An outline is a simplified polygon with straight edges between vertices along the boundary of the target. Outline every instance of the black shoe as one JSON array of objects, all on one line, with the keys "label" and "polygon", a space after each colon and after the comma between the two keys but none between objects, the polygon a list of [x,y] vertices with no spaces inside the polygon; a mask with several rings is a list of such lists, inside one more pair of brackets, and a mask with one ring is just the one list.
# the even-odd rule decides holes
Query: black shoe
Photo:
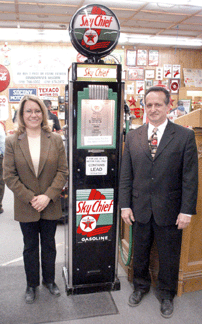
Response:
[{"label": "black shoe", "polygon": [[50,293],[56,296],[60,296],[60,292],[58,286],[54,283],[47,283],[44,281],[41,283],[48,289]]},{"label": "black shoe", "polygon": [[0,209],[0,214],[4,212],[4,210],[1,206]]},{"label": "black shoe", "polygon": [[174,307],[173,304],[173,300],[171,299],[163,299],[161,305],[160,311],[162,316],[166,318],[170,318],[173,314]]},{"label": "black shoe", "polygon": [[139,290],[134,291],[132,294],[131,294],[129,298],[128,305],[133,307],[136,306],[140,305],[141,302],[143,297],[147,292],[143,292]]},{"label": "black shoe", "polygon": [[35,298],[35,293],[36,289],[33,287],[27,286],[26,292],[25,295],[25,299],[26,303],[31,304],[34,302]]}]

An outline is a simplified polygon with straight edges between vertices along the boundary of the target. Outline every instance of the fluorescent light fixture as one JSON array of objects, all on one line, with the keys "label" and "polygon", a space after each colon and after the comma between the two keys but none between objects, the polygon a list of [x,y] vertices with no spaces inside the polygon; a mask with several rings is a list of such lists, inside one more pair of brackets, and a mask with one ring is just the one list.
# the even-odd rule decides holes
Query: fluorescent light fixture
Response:
[{"label": "fluorescent light fixture", "polygon": [[[151,0],[150,3],[156,3],[160,5],[160,4],[164,4],[169,6],[184,5],[191,6],[195,6],[202,7],[202,2],[201,4],[200,0]],[[144,2],[145,4],[145,0],[136,0],[136,2]]]},{"label": "fluorescent light fixture", "polygon": [[143,44],[148,45],[159,46],[163,45],[164,46],[193,47],[201,47],[202,45],[202,40],[200,39],[189,38],[181,37],[176,37],[178,38],[172,37],[155,36],[145,35],[138,35],[140,34],[134,35],[121,34],[121,36],[119,40],[119,44],[122,45],[127,43],[135,45],[138,44]]},{"label": "fluorescent light fixture", "polygon": [[69,43],[70,39],[69,34],[67,30],[58,30],[38,29],[29,29],[15,28],[17,29],[9,28],[0,28],[0,41],[12,41],[33,42],[60,42]]}]

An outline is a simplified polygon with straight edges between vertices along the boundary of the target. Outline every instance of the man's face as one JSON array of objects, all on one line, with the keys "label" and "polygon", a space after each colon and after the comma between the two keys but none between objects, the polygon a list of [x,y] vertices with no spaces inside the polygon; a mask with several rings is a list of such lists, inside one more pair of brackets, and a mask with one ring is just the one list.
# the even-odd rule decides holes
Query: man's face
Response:
[{"label": "man's face", "polygon": [[147,94],[146,99],[145,107],[147,115],[148,118],[150,123],[156,127],[160,125],[165,121],[167,117],[167,113],[169,112],[170,106],[170,102],[167,106],[165,103],[166,97],[164,93],[160,91],[156,91],[152,92],[152,91]]}]

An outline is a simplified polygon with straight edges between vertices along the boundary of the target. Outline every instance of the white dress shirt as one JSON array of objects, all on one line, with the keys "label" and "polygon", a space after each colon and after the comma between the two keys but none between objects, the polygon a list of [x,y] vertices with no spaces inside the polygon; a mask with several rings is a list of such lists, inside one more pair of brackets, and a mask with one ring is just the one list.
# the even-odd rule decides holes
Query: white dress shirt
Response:
[{"label": "white dress shirt", "polygon": [[[158,137],[157,146],[158,146],[160,142],[166,127],[168,122],[168,119],[166,119],[166,121],[164,123],[157,127],[158,128],[157,133],[157,139]],[[150,138],[153,132],[153,129],[156,127],[152,125],[153,124],[148,123],[148,139]]]}]

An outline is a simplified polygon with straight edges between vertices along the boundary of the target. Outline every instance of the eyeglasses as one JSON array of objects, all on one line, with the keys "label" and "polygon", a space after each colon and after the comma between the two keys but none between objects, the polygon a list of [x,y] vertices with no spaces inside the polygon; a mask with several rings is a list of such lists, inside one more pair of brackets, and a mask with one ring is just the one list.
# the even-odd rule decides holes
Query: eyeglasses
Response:
[{"label": "eyeglasses", "polygon": [[38,116],[42,114],[42,111],[40,109],[36,110],[35,110],[27,109],[29,110],[24,110],[24,114],[31,116],[33,114],[37,115]]}]

